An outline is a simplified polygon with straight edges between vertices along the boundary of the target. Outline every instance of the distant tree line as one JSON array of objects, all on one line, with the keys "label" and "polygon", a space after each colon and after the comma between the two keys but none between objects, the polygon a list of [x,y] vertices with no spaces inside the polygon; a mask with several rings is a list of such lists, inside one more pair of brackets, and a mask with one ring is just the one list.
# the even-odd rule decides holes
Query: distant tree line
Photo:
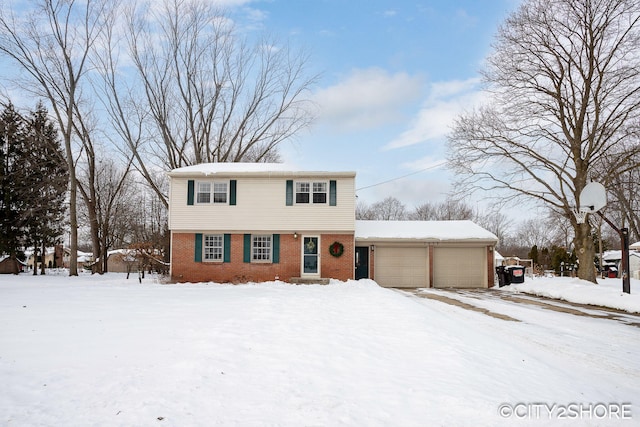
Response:
[{"label": "distant tree line", "polygon": [[[40,104],[26,116],[21,115],[12,104],[5,106],[0,116],[0,253],[8,254],[14,265],[14,272],[18,273],[17,257],[27,245],[34,248],[34,259],[45,254],[45,247],[59,242],[66,224],[67,207],[65,200],[67,192],[68,174],[67,166],[56,128],[50,120],[46,109]],[[41,274],[44,274],[45,265],[43,261]],[[34,274],[37,274],[36,264],[34,262]]]}]

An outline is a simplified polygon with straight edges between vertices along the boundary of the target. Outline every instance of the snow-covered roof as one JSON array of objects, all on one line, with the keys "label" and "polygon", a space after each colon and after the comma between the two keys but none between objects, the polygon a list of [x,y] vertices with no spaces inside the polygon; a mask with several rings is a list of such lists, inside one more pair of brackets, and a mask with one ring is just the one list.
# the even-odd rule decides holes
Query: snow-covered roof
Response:
[{"label": "snow-covered roof", "polygon": [[318,171],[314,171],[306,170],[291,164],[281,163],[251,163],[236,162],[232,163],[205,163],[173,169],[168,175],[173,177],[223,174],[240,174],[273,175],[292,175],[305,174],[322,175],[326,174],[333,175],[337,174],[351,176],[355,176],[355,172],[337,171],[326,170]]},{"label": "snow-covered roof", "polygon": [[603,259],[607,261],[614,261],[621,260],[622,256],[622,251],[618,250],[608,250],[610,251],[605,251],[603,254]]},{"label": "snow-covered roof", "polygon": [[[603,254],[603,260],[608,261],[620,261],[622,258],[622,251],[620,250],[608,250],[610,251],[605,251]],[[629,252],[629,256],[640,256],[640,255],[637,251],[631,250]]]},{"label": "snow-covered roof", "polygon": [[443,241],[458,240],[462,241],[477,240],[495,242],[499,241],[495,235],[471,221],[466,220],[454,221],[369,221],[357,220],[355,228],[355,239],[363,239],[375,240],[379,239],[390,240],[396,239],[400,240],[409,239],[431,241]]}]

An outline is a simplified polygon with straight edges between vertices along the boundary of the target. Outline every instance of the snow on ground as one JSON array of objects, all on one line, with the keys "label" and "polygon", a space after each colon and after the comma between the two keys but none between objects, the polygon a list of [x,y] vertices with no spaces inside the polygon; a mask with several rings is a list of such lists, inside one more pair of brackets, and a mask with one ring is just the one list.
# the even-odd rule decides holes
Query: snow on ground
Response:
[{"label": "snow on ground", "polygon": [[622,279],[607,278],[603,279],[597,279],[598,285],[575,278],[563,277],[527,277],[524,283],[511,285],[500,288],[505,291],[521,292],[583,304],[588,304],[618,309],[634,313],[640,313],[640,280],[630,279],[630,294],[624,293],[622,289]]},{"label": "snow on ground", "polygon": [[609,320],[582,318],[535,309],[513,309],[522,322],[510,322],[435,301],[422,299],[377,286],[373,281],[333,282],[329,285],[294,286],[278,282],[241,285],[197,284],[161,285],[152,278],[125,280],[121,273],[101,276],[0,276],[0,426],[399,426],[450,425],[489,426],[523,421],[525,425],[546,425],[569,413],[571,403],[583,412],[568,425],[606,425],[631,424],[640,418],[637,384],[640,380],[640,329]]}]

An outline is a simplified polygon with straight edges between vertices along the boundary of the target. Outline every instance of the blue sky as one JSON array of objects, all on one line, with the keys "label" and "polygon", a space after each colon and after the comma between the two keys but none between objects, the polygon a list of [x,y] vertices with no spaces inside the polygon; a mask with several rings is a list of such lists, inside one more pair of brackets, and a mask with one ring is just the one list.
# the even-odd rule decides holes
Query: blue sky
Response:
[{"label": "blue sky", "polygon": [[[390,196],[396,197],[410,209],[424,202],[444,199],[450,189],[451,175],[445,168],[437,167],[446,157],[446,134],[453,118],[464,109],[483,101],[478,72],[491,48],[493,37],[499,25],[518,6],[519,0],[379,0],[357,1],[323,0],[226,0],[231,7],[232,16],[240,28],[258,29],[289,38],[294,45],[303,46],[310,54],[310,69],[322,75],[313,91],[313,97],[319,108],[319,116],[313,127],[304,131],[292,142],[283,145],[280,150],[286,161],[309,169],[352,170],[357,171],[357,188],[370,187],[358,191],[358,199],[370,204]],[[382,185],[374,185],[388,180],[394,180]]]}]

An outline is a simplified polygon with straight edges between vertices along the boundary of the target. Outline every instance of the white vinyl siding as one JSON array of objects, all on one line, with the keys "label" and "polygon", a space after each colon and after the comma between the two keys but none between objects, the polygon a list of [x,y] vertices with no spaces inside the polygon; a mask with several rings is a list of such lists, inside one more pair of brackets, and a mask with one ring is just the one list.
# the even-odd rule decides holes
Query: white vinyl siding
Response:
[{"label": "white vinyl siding", "polygon": [[[176,231],[216,230],[222,232],[243,232],[247,230],[269,230],[294,231],[311,230],[315,232],[353,232],[355,228],[355,179],[351,177],[331,177],[326,179],[327,185],[330,180],[336,180],[336,206],[330,206],[329,203],[286,206],[286,181],[292,177],[242,177],[237,175],[229,179],[237,179],[236,205],[224,204],[198,204],[191,206],[187,204],[187,186],[188,178],[171,178],[170,196],[171,200],[169,213],[170,229]],[[323,179],[299,179],[306,182],[321,182]]]}]

